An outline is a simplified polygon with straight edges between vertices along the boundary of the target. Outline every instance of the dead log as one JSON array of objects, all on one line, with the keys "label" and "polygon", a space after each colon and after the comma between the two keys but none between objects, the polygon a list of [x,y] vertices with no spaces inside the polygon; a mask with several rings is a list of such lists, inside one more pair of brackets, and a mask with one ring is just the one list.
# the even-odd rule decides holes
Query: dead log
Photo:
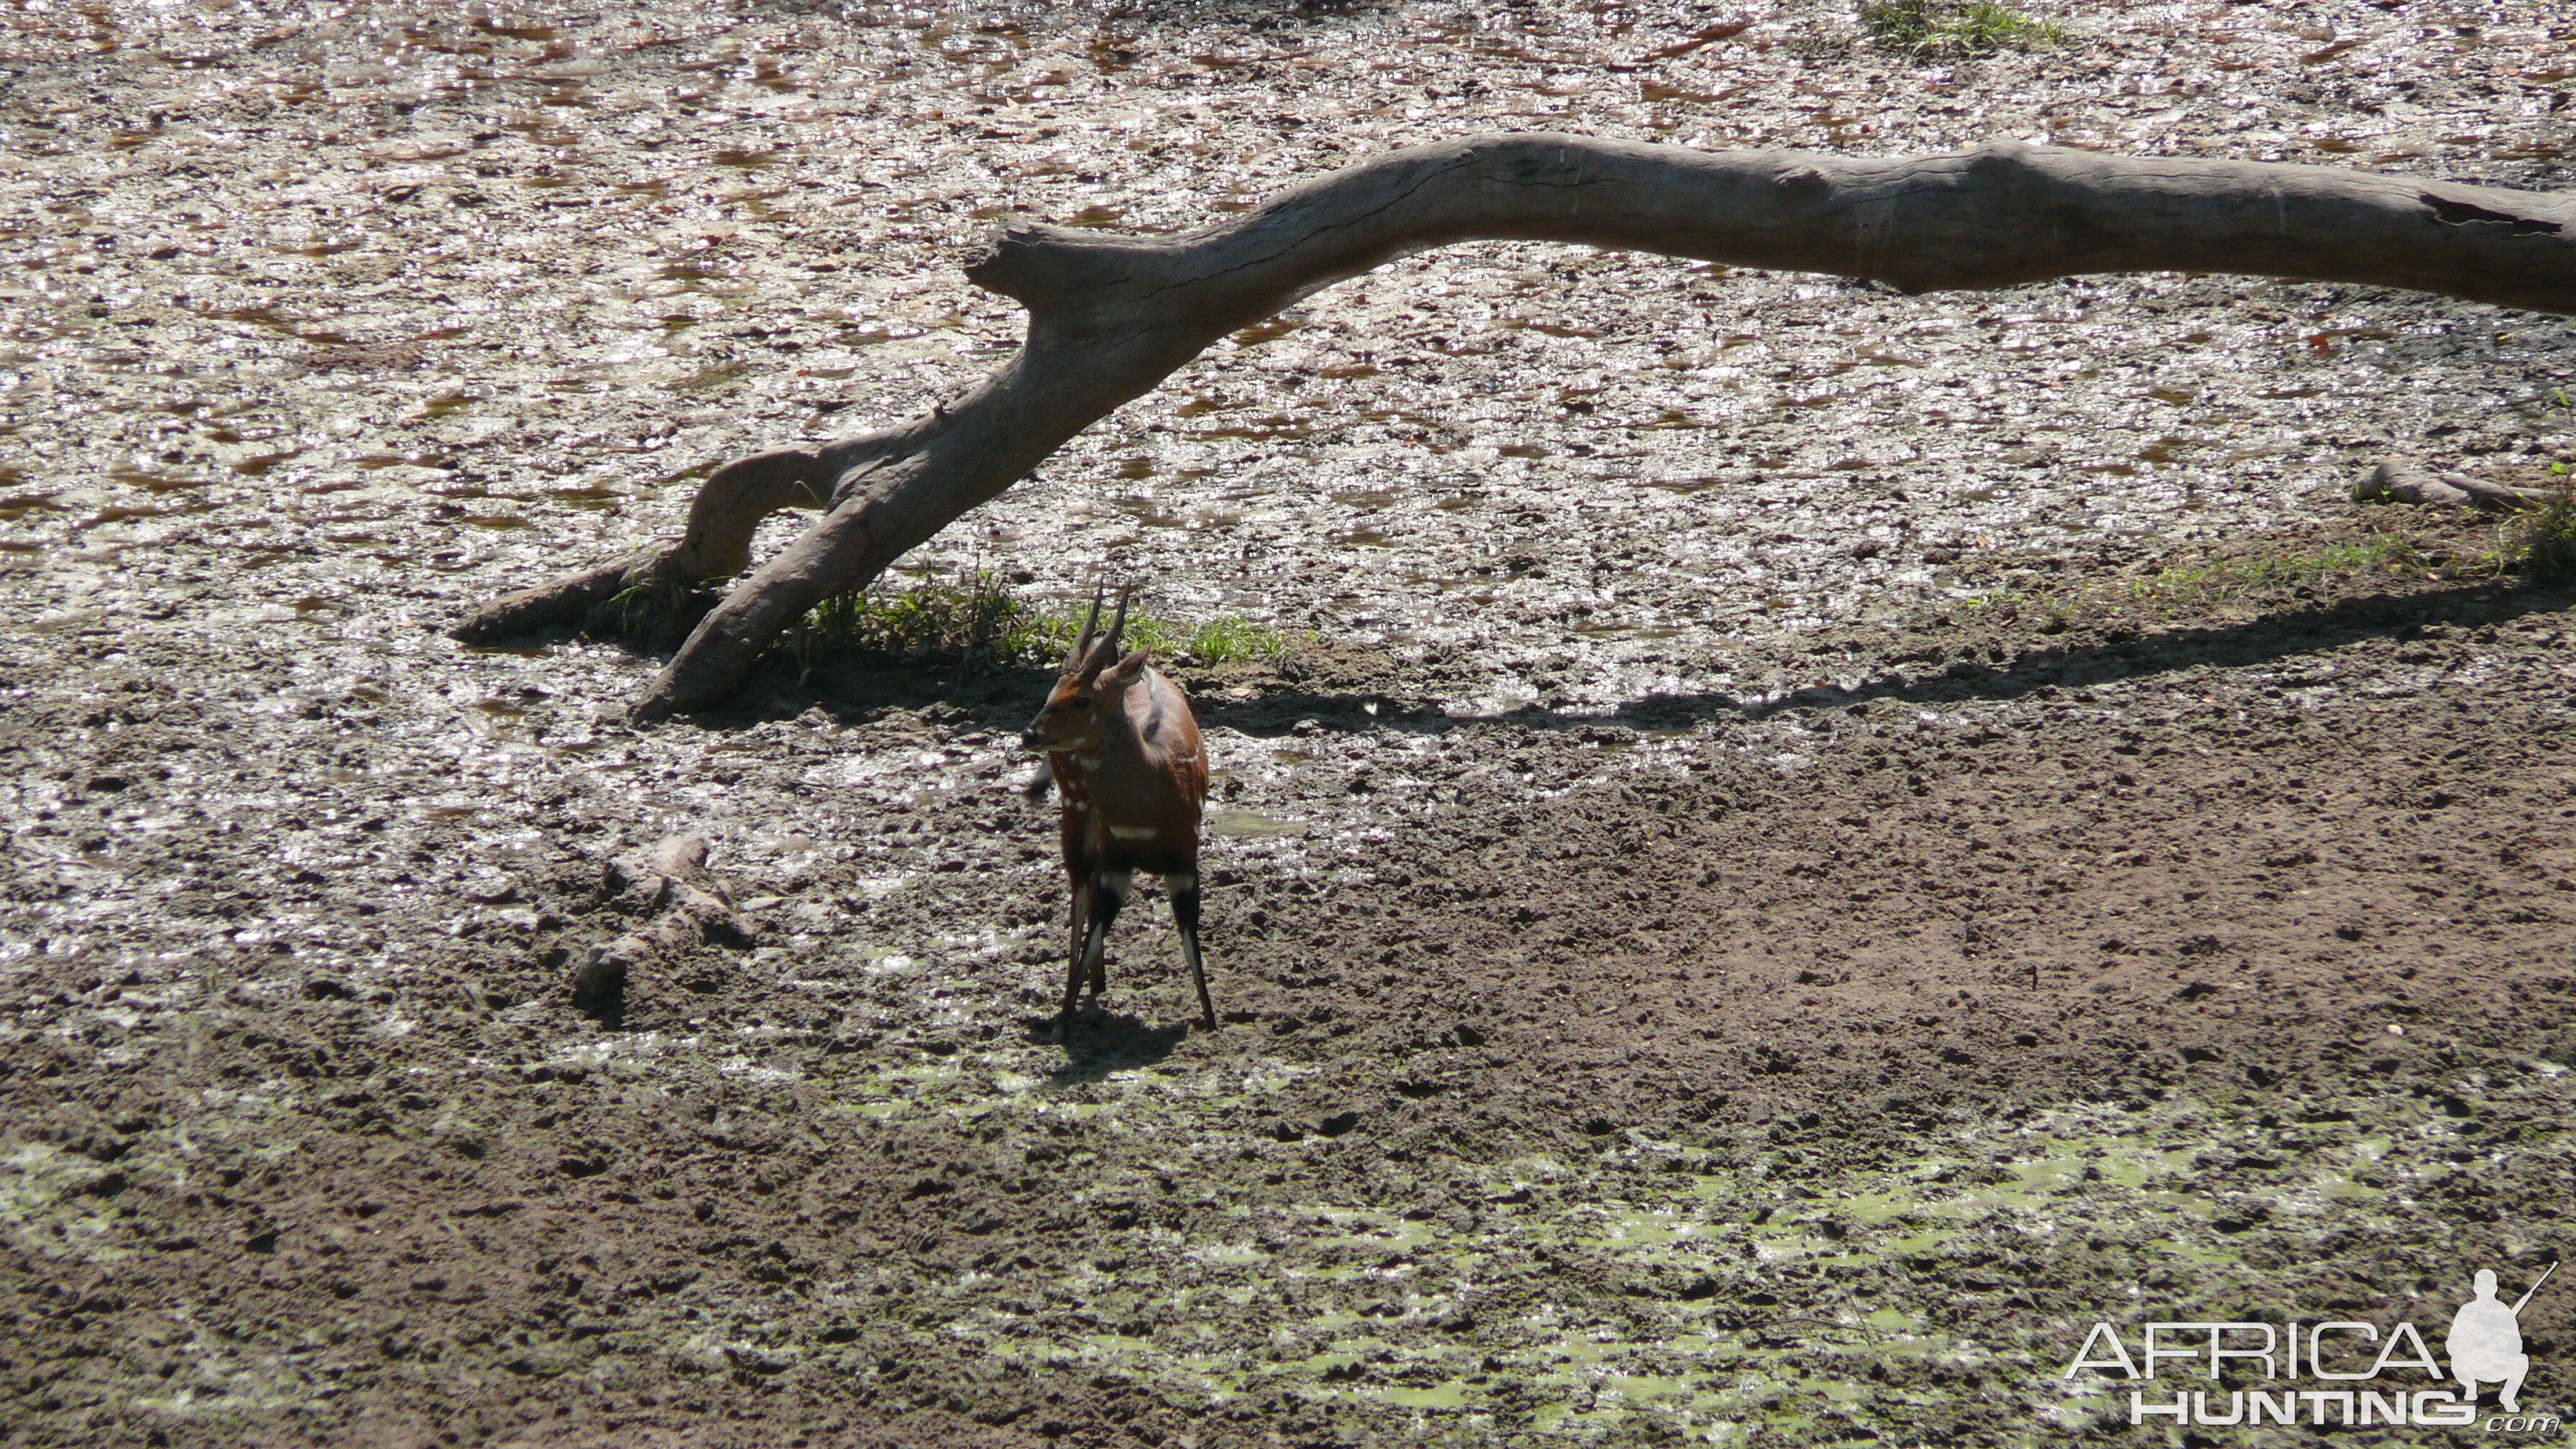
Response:
[{"label": "dead log", "polygon": [[2476,479],[2457,472],[2435,474],[2409,463],[2392,460],[2380,462],[2356,481],[2354,495],[2357,502],[2469,505],[2488,512],[2517,512],[2542,508],[2548,497],[2536,492]]},{"label": "dead log", "polygon": [[572,989],[575,1005],[586,1010],[611,1010],[620,999],[630,971],[653,958],[675,954],[702,943],[747,945],[752,933],[737,913],[726,885],[706,867],[707,845],[699,835],[681,834],[664,838],[642,855],[618,858],[609,865],[606,887],[611,898],[633,897],[637,909],[654,914],[646,926],[591,949],[573,972]]},{"label": "dead log", "polygon": [[2392,286],[2547,312],[2576,313],[2576,199],[2406,177],[2280,164],[2114,156],[2006,142],[1937,157],[1856,159],[1781,150],[1721,153],[1547,134],[1477,136],[1396,151],[1297,186],[1253,210],[1191,234],[1134,238],[1016,221],[1000,228],[965,269],[977,286],[1017,299],[1030,313],[1022,349],[981,384],[907,424],[810,451],[767,452],[723,467],[700,490],[681,540],[666,549],[508,596],[472,614],[454,635],[477,642],[581,618],[615,600],[674,595],[742,569],[758,521],[779,507],[822,507],[825,516],[708,611],[634,709],[642,719],[718,701],[737,685],[777,633],[831,593],[863,586],[958,516],[1006,490],[1075,433],[1145,391],[1219,339],[1333,283],[1410,252],[1467,240],[1550,240],[1877,280],[1910,292],[1999,288],[2077,274],[2171,269]]}]

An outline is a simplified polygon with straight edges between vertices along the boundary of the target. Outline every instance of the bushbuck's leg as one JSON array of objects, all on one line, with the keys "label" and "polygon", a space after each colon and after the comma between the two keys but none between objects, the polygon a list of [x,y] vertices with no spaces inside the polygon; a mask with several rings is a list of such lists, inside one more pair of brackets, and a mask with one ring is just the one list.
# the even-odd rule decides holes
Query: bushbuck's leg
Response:
[{"label": "bushbuck's leg", "polygon": [[1105,946],[1107,931],[1125,904],[1132,889],[1132,874],[1104,871],[1096,878],[1091,895],[1090,924],[1083,959],[1077,963],[1074,981],[1080,981],[1084,962],[1088,964],[1089,977],[1094,1000],[1105,990]]},{"label": "bushbuck's leg", "polygon": [[1198,936],[1201,899],[1198,878],[1194,872],[1182,872],[1166,877],[1173,914],[1181,936],[1183,953],[1201,1004],[1203,1025],[1211,1031],[1217,1024],[1205,979]]},{"label": "bushbuck's leg", "polygon": [[1071,891],[1070,932],[1068,948],[1069,969],[1076,972],[1080,971],[1089,927],[1089,911],[1093,888],[1087,871],[1076,871]]},{"label": "bushbuck's leg", "polygon": [[1070,914],[1070,944],[1068,954],[1068,977],[1064,1001],[1050,1038],[1058,1042],[1067,1039],[1076,1005],[1083,967],[1083,947],[1088,926],[1088,910],[1092,892],[1087,874],[1068,861],[1068,868],[1073,877]]},{"label": "bushbuck's leg", "polygon": [[1079,990],[1082,978],[1082,958],[1078,952],[1072,957],[1069,965],[1066,991],[1056,1024],[1054,1039],[1060,1041],[1068,1037],[1072,1020],[1077,1007]]}]

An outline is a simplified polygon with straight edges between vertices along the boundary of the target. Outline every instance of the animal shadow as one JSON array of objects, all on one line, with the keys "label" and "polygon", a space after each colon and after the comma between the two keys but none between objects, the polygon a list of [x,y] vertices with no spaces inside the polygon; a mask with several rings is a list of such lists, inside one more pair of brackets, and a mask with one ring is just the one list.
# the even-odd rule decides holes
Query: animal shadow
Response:
[{"label": "animal shadow", "polygon": [[[1165,1059],[1196,1027],[1188,1020],[1160,1026],[1150,1025],[1132,1014],[1107,1014],[1091,1009],[1075,1014],[1064,1042],[1067,1062],[1049,1077],[1050,1086],[1100,1080],[1118,1072],[1148,1066]],[[1024,1019],[1023,1024],[1031,1041],[1043,1042],[1056,1022],[1053,1013]]]}]

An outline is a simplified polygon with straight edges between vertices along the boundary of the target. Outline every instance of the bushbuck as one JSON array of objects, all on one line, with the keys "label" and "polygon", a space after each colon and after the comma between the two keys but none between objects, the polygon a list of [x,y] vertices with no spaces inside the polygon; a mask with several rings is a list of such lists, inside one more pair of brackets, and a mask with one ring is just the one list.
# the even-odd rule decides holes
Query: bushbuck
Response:
[{"label": "bushbuck", "polygon": [[1060,838],[1072,892],[1070,958],[1065,996],[1054,1033],[1060,1041],[1069,1029],[1086,973],[1095,1002],[1105,987],[1105,934],[1131,894],[1134,872],[1148,871],[1163,877],[1207,1029],[1216,1027],[1198,941],[1201,897],[1196,857],[1209,773],[1202,740],[1185,692],[1148,665],[1146,649],[1119,656],[1131,591],[1123,590],[1108,634],[1097,634],[1102,602],[1099,593],[1043,709],[1022,736],[1025,748],[1045,753],[1062,798]]}]

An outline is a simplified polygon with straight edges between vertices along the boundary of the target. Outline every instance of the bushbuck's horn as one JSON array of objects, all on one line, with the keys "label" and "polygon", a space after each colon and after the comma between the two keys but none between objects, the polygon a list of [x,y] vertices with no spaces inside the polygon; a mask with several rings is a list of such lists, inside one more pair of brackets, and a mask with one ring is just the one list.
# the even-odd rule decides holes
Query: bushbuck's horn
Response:
[{"label": "bushbuck's horn", "polygon": [[1132,586],[1123,588],[1117,610],[1108,639],[1106,652],[1112,660],[1118,657],[1130,599],[1133,591]]},{"label": "bushbuck's horn", "polygon": [[1064,667],[1068,670],[1080,666],[1093,640],[1103,601],[1103,590],[1096,587],[1095,594],[1089,617],[1066,660]]}]

